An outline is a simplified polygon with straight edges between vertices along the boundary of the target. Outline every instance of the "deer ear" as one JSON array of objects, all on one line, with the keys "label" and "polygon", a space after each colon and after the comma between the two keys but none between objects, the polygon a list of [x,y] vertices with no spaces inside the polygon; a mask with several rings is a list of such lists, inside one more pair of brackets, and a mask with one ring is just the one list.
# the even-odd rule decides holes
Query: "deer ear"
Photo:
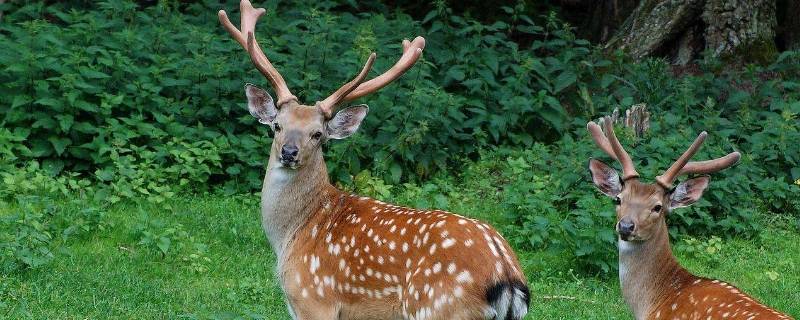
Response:
[{"label": "deer ear", "polygon": [[327,129],[328,137],[334,139],[341,139],[346,138],[353,134],[359,127],[362,121],[367,114],[369,109],[367,105],[358,105],[356,106],[351,106],[341,110],[327,123]]},{"label": "deer ear", "polygon": [[278,110],[275,105],[273,99],[266,91],[248,83],[245,87],[248,104],[248,109],[251,115],[257,119],[260,123],[264,124],[271,125],[277,116]]},{"label": "deer ear", "polygon": [[589,169],[591,173],[593,183],[601,192],[610,197],[616,197],[622,190],[622,183],[617,171],[601,161],[594,159],[589,159]]},{"label": "deer ear", "polygon": [[694,203],[700,199],[704,191],[708,186],[710,178],[707,176],[702,176],[684,181],[677,186],[670,194],[670,209],[685,207]]}]

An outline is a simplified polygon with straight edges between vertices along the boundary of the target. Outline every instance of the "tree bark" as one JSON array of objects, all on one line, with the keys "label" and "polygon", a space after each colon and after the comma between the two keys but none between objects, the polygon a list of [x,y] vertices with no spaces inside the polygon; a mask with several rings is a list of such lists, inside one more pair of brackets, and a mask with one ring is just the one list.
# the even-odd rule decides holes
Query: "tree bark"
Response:
[{"label": "tree bark", "polygon": [[639,5],[627,19],[616,35],[605,45],[607,49],[622,49],[631,54],[634,58],[638,59],[653,55],[663,50],[665,44],[675,39],[684,32],[688,26],[696,21],[702,11],[703,0],[642,0]]},{"label": "tree bark", "polygon": [[637,59],[652,56],[665,57],[675,64],[685,65],[698,57],[705,50],[714,57],[752,62],[764,63],[773,59],[778,52],[775,41],[777,24],[776,11],[776,0],[642,0],[617,33],[605,46],[607,50],[623,49]]},{"label": "tree bark", "polygon": [[714,56],[724,56],[728,57],[738,54],[747,60],[761,62],[767,62],[773,58],[777,52],[775,44],[775,29],[777,25],[774,0],[707,0],[703,14],[703,19],[707,27],[705,31],[706,47]]}]

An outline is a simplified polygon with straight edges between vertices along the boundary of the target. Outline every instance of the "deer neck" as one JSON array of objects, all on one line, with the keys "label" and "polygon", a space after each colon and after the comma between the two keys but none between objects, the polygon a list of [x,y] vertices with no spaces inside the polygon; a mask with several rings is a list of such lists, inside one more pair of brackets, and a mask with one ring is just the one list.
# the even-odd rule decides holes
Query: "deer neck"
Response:
[{"label": "deer neck", "polygon": [[668,295],[670,291],[677,281],[679,276],[685,272],[677,262],[670,249],[668,230],[666,224],[663,220],[654,237],[644,242],[630,242],[618,240],[619,256],[619,275],[622,293],[627,304],[631,308],[636,319],[645,319],[650,311],[654,309],[663,298]]},{"label": "deer neck", "polygon": [[295,170],[280,166],[275,151],[271,154],[261,193],[261,213],[262,227],[280,262],[284,252],[289,245],[297,229],[305,223],[322,206],[325,196],[332,187],[329,183],[327,169],[321,151],[317,150],[315,155],[309,157],[310,161],[302,167]]}]

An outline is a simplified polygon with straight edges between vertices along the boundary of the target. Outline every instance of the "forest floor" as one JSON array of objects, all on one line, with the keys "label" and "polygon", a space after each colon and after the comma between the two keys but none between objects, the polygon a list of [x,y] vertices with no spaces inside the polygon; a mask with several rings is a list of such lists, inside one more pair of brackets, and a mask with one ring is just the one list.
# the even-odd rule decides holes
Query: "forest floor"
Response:
[{"label": "forest floor", "polygon": [[[131,319],[285,319],[289,318],[274,271],[275,259],[260,228],[258,197],[254,195],[231,196],[205,195],[180,197],[158,205],[128,201],[108,206],[103,229],[83,238],[68,242],[52,262],[42,267],[0,276],[0,318],[63,319],[97,319],[108,318]],[[758,240],[738,239],[723,240],[720,250],[713,260],[678,255],[681,262],[697,274],[726,280],[774,307],[796,316],[800,315],[800,247],[800,233],[782,228],[766,228]],[[529,319],[632,319],[621,297],[617,277],[599,278],[576,273],[566,263],[546,262],[526,267],[532,294]],[[166,256],[148,241],[159,242],[160,237],[170,238]],[[80,210],[80,205],[63,198],[59,204],[64,210]],[[520,252],[522,261],[536,261],[541,252]],[[17,209],[14,204],[0,206],[0,216]]]}]

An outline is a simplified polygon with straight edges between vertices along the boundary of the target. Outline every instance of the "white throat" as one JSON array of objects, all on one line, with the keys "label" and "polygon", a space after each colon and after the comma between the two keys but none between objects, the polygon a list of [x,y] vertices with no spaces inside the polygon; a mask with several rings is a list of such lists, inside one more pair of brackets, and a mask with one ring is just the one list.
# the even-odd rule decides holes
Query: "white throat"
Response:
[{"label": "white throat", "polygon": [[638,255],[641,254],[642,247],[640,243],[635,243],[618,239],[619,261],[619,280],[624,299],[630,308],[636,319],[645,319],[647,311],[649,299],[644,296],[648,293],[637,283],[643,280],[647,271],[639,270],[637,266]]},{"label": "white throat", "polygon": [[261,193],[261,219],[262,227],[273,249],[280,260],[290,237],[290,232],[295,231],[290,229],[294,227],[292,224],[280,223],[291,220],[293,211],[280,199],[285,199],[291,191],[291,186],[298,171],[282,167],[269,167],[266,173]]},{"label": "white throat", "polygon": [[618,239],[619,263],[619,280],[621,285],[624,283],[628,276],[630,268],[629,264],[630,260],[624,258],[634,253],[634,251],[638,249],[638,245],[630,242]]}]

